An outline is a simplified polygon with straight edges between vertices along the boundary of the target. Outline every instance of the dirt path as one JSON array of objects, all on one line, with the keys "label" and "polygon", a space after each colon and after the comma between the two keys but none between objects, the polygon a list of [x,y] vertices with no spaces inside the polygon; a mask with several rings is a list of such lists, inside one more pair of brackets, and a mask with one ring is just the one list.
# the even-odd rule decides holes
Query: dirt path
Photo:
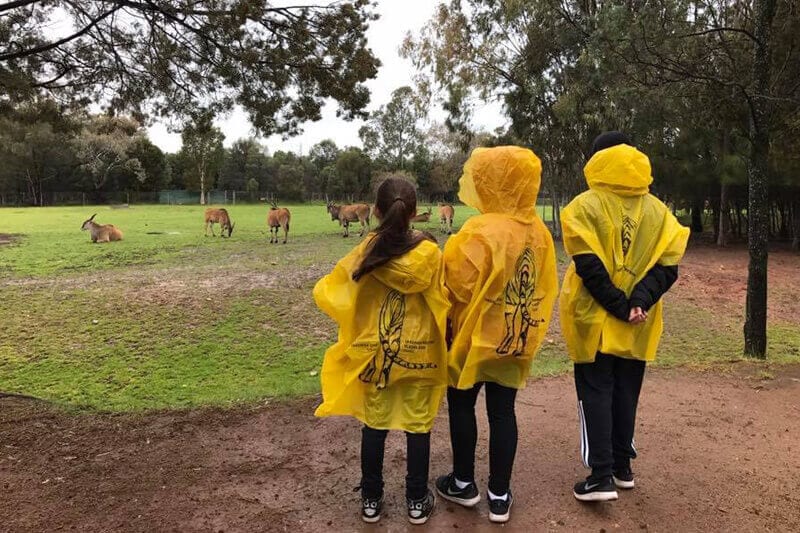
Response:
[{"label": "dirt path", "polygon": [[[75,416],[58,413],[32,400],[0,398],[0,531],[348,531],[365,529],[357,518],[357,500],[359,433],[357,424],[347,419],[313,419],[314,399],[236,411],[211,410],[138,416]],[[642,457],[636,461],[637,488],[613,504],[581,505],[571,497],[570,484],[585,474],[579,463],[574,393],[570,376],[535,382],[521,394],[518,409],[521,438],[513,482],[516,498],[509,530],[546,531],[800,531],[800,366],[778,370],[774,379],[760,382],[749,369],[726,375],[655,370],[646,379],[636,442]],[[401,434],[391,434],[386,456],[387,512],[377,530],[406,530],[403,495],[404,458]],[[485,503],[470,511],[440,501],[428,530],[490,530]],[[450,456],[444,409],[434,431],[431,476],[447,471]],[[478,482],[485,491],[487,458],[485,416],[481,415],[481,442],[478,452]]]}]

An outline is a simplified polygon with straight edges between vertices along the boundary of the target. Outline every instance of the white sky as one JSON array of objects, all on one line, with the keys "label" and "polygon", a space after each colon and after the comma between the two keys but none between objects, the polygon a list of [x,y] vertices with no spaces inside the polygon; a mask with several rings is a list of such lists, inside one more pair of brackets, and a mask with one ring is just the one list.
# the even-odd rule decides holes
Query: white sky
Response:
[{"label": "white sky", "polygon": [[[371,91],[369,110],[374,110],[387,102],[393,90],[404,85],[413,85],[412,78],[414,71],[411,62],[398,56],[398,51],[407,31],[417,32],[431,17],[438,2],[431,0],[378,0],[377,12],[381,18],[370,25],[367,35],[369,45],[382,63],[376,78],[365,83]],[[349,122],[335,118],[336,104],[331,102],[323,110],[321,121],[307,123],[303,126],[304,134],[283,141],[280,136],[274,136],[262,141],[272,153],[279,150],[307,153],[312,146],[323,139],[332,138],[339,147],[352,146],[361,146],[357,131],[364,122],[359,120]],[[225,145],[229,146],[237,139],[255,134],[244,112],[238,108],[227,117],[217,121],[225,136]],[[507,122],[498,103],[492,102],[482,106],[476,106],[474,124],[479,129],[491,131]],[[147,129],[151,140],[163,150],[169,152],[178,152],[181,143],[179,133],[169,133],[165,124],[156,124]],[[444,119],[444,112],[437,106],[431,110],[431,118],[440,121]]]}]

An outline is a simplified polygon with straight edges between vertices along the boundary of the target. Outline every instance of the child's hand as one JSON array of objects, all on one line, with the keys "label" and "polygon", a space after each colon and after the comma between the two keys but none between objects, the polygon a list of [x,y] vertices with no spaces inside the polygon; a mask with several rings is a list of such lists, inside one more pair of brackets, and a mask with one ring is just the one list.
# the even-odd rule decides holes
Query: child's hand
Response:
[{"label": "child's hand", "polygon": [[635,307],[630,310],[629,319],[629,323],[638,325],[644,323],[647,318],[647,313],[640,307]]}]

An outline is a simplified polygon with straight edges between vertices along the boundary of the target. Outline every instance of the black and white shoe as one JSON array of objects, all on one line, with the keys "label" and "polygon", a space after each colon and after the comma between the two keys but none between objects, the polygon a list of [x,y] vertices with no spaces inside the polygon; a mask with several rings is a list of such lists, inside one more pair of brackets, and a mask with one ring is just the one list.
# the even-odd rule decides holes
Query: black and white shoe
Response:
[{"label": "black and white shoe", "polygon": [[489,521],[495,523],[506,523],[510,518],[510,509],[513,503],[513,495],[509,489],[505,499],[495,499],[488,495],[487,498],[489,505]]},{"label": "black and white shoe", "polygon": [[416,525],[421,525],[426,523],[433,512],[435,505],[435,495],[429,488],[426,495],[426,496],[418,500],[407,499],[408,517],[410,523]]},{"label": "black and white shoe", "polygon": [[442,498],[466,507],[473,507],[479,503],[481,498],[475,483],[471,482],[467,486],[462,489],[456,485],[454,473],[451,473],[447,475],[438,477],[435,482],[436,490]]},{"label": "black and white shoe", "polygon": [[574,484],[573,494],[576,499],[586,502],[612,501],[618,499],[618,494],[611,477],[600,480],[593,480],[590,478],[584,481]]},{"label": "black and white shoe", "polygon": [[630,468],[622,468],[620,469],[616,469],[613,474],[613,480],[614,484],[617,488],[629,490],[635,487],[634,479],[634,475]]},{"label": "black and white shoe", "polygon": [[362,520],[367,523],[375,523],[380,521],[383,502],[383,495],[379,499],[362,497],[361,514]]}]

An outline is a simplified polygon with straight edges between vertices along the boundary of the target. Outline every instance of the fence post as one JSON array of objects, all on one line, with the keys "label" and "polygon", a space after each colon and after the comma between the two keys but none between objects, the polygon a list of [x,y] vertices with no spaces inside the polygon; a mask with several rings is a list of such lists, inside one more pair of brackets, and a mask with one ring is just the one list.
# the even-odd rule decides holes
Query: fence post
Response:
[{"label": "fence post", "polygon": [[232,193],[232,202],[235,207],[236,204],[236,193],[235,189]]}]

